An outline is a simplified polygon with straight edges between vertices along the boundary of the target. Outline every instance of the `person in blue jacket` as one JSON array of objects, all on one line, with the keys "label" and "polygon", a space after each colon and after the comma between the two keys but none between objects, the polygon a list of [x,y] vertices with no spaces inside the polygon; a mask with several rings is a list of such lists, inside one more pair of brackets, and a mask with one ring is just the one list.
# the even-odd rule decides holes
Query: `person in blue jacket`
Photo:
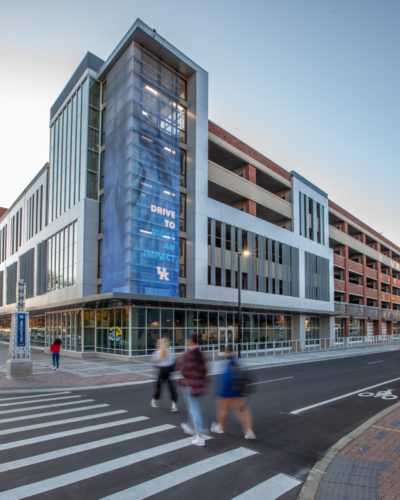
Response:
[{"label": "person in blue jacket", "polygon": [[220,434],[224,433],[224,426],[229,412],[232,411],[241,424],[244,430],[244,435],[245,439],[255,439],[252,422],[252,417],[247,400],[244,386],[241,379],[241,373],[240,360],[237,359],[232,351],[232,347],[228,346],[225,353],[226,363],[224,371],[220,376],[217,388],[217,423],[213,422],[211,425],[211,432]]}]

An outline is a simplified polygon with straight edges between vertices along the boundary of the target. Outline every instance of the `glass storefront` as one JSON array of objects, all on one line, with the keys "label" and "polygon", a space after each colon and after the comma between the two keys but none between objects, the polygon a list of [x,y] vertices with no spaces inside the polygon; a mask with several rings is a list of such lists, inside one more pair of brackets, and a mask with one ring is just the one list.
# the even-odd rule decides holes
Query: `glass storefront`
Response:
[{"label": "glass storefront", "polygon": [[363,333],[362,326],[362,320],[354,318],[350,318],[350,325],[349,338],[353,338],[362,337]]},{"label": "glass storefront", "polygon": [[120,308],[122,309],[96,310],[96,351],[123,355],[129,355],[129,308]]},{"label": "glass storefront", "polygon": [[305,318],[306,341],[306,345],[320,345],[320,317],[309,316]]},{"label": "glass storefront", "polygon": [[45,329],[45,346],[49,347],[55,338],[59,338],[62,342],[62,347],[64,350],[80,352],[82,349],[82,337],[81,316],[82,312],[78,309],[73,311],[65,311],[46,314]]},{"label": "glass storefront", "polygon": [[335,321],[335,342],[338,343],[342,343],[345,335],[345,319],[343,318],[336,318]]},{"label": "glass storefront", "polygon": [[[223,342],[228,338],[238,343],[238,317],[237,313],[226,311],[188,310],[173,309],[139,308],[133,307],[132,312],[132,355],[149,354],[155,349],[157,339],[164,336],[169,338],[176,351],[183,350],[187,337],[194,333],[198,334],[204,349],[211,348]],[[243,341],[250,344],[261,343],[263,349],[266,343],[277,341],[292,340],[292,325],[291,316],[279,314],[264,314],[242,313],[243,325],[242,329]]]}]

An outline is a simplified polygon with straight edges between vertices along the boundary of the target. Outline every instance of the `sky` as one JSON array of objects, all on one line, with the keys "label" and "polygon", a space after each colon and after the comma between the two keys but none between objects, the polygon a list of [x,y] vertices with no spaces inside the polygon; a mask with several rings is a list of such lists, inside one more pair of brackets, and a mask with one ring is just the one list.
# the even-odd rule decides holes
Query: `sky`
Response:
[{"label": "sky", "polygon": [[331,199],[400,247],[399,201],[400,173],[400,70],[399,59],[400,37],[400,0],[168,0],[68,0],[0,0],[0,114],[0,206],[9,207],[49,158],[49,109],[88,50],[105,60],[138,17],[209,73],[209,119],[239,138],[287,170],[295,170],[329,194]]}]

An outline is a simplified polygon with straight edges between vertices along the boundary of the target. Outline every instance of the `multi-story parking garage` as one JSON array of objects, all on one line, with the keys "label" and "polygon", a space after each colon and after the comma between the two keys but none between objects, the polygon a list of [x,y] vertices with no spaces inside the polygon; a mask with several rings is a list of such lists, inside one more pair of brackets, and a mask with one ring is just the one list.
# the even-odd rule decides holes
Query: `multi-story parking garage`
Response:
[{"label": "multi-story parking garage", "polygon": [[208,120],[208,73],[138,19],[105,62],[88,52],[50,110],[50,159],[14,203],[0,218],[0,330],[3,338],[9,335],[18,279],[26,282],[26,308],[30,315],[31,344],[47,347],[55,336],[62,338],[64,349],[73,353],[131,356],[151,353],[159,336],[168,336],[177,349],[183,348],[187,335],[199,332],[204,348],[218,349],[229,343],[242,344],[248,350],[303,349],[367,340],[372,342],[400,336],[400,248],[328,199],[327,193],[294,171],[287,171]]}]

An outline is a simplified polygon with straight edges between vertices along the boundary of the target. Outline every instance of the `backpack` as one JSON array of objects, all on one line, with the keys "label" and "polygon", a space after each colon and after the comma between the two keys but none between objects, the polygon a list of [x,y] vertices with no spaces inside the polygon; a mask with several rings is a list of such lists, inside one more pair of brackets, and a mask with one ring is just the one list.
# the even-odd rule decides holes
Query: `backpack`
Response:
[{"label": "backpack", "polygon": [[232,362],[232,372],[233,384],[234,390],[237,395],[241,397],[246,397],[253,392],[253,387],[252,383],[253,377],[250,373],[250,371],[243,368],[239,365],[241,364],[236,361]]}]

